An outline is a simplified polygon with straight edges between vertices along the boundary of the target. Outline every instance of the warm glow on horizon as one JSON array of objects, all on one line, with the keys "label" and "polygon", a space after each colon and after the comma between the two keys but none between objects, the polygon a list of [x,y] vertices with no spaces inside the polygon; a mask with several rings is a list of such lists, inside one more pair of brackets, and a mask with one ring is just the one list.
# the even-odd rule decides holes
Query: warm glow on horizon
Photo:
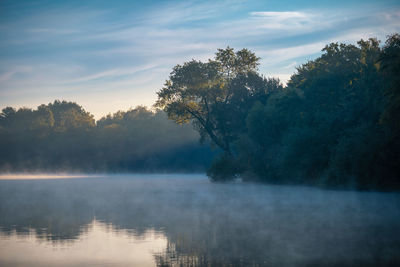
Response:
[{"label": "warm glow on horizon", "polygon": [[96,178],[101,177],[101,175],[97,175],[77,174],[25,174],[21,173],[23,174],[0,174],[0,180],[33,180],[54,179],[63,179],[82,178]]}]

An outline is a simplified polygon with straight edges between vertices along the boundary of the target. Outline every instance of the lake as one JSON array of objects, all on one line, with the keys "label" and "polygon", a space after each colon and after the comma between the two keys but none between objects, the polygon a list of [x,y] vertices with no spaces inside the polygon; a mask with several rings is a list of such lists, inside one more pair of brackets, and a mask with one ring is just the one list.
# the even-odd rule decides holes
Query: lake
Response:
[{"label": "lake", "polygon": [[400,266],[400,193],[338,191],[299,186],[286,186],[234,183],[222,184],[212,183],[203,175],[111,175],[69,178],[65,175],[53,180],[51,176],[41,177],[47,179],[24,179],[20,177],[9,180],[0,180],[0,266]]}]

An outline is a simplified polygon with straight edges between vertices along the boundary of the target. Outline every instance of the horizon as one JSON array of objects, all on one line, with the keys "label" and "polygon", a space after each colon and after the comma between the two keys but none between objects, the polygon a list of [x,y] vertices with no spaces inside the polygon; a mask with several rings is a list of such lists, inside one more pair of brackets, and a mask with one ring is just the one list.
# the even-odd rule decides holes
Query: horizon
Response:
[{"label": "horizon", "polygon": [[75,102],[94,115],[96,120],[108,114],[142,105],[150,108],[156,99],[156,91],[160,90],[172,69],[176,65],[192,59],[204,61],[213,57],[218,48],[232,47],[236,49],[248,48],[261,58],[259,72],[267,77],[278,77],[284,84],[300,65],[321,55],[321,48],[332,42],[354,43],[359,40],[375,37],[384,42],[387,35],[400,31],[400,4],[395,1],[352,1],[325,1],[269,1],[255,1],[248,3],[241,1],[191,1],[187,2],[175,1],[125,2],[90,1],[83,4],[77,1],[61,2],[44,1],[26,2],[1,1],[0,6],[0,82],[0,107],[35,108],[41,104],[52,102],[57,99]]}]

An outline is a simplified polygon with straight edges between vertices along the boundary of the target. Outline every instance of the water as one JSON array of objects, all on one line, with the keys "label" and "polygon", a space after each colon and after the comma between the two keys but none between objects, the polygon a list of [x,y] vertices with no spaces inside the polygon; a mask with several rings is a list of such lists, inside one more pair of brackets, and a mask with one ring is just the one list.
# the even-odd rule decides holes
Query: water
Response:
[{"label": "water", "polygon": [[127,175],[102,177],[74,177],[77,179],[0,180],[0,266],[400,266],[400,194],[390,193],[339,191],[321,190],[317,188],[234,183],[230,184],[212,184],[202,175]]}]

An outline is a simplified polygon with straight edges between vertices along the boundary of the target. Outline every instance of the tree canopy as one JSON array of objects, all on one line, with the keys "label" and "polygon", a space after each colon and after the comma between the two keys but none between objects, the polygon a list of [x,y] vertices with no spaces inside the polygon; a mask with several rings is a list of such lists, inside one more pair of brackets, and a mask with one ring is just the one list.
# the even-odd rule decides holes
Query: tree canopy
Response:
[{"label": "tree canopy", "polygon": [[298,67],[284,88],[277,79],[266,79],[256,71],[260,59],[251,51],[244,49],[236,52],[231,48],[219,49],[214,58],[205,63],[194,60],[175,66],[164,86],[158,93],[157,107],[163,108],[169,118],[179,123],[192,122],[203,138],[208,137],[224,152],[214,160],[208,172],[213,180],[229,180],[239,176],[246,180],[254,180],[275,183],[303,183],[333,186],[354,186],[358,188],[400,188],[399,172],[400,160],[399,122],[400,106],[399,80],[400,38],[397,33],[388,37],[383,48],[377,39],[361,40],[355,44],[332,43],[323,48],[321,56]]},{"label": "tree canopy", "polygon": [[[96,122],[91,114],[74,102],[56,101],[47,105],[40,105],[37,109],[5,107],[0,114],[0,170],[64,169],[105,171],[172,170],[203,170],[208,166],[207,173],[213,181],[227,181],[240,176],[242,180],[275,183],[295,183],[364,189],[399,190],[400,184],[400,34],[389,35],[383,46],[376,38],[361,40],[355,44],[332,43],[325,46],[320,56],[299,66],[284,87],[277,78],[266,78],[258,72],[259,59],[252,51],[245,49],[236,51],[232,48],[218,49],[214,58],[204,62],[193,60],[174,67],[163,88],[157,92],[156,112],[142,107],[107,115]],[[201,141],[210,143],[219,149],[213,151],[196,143],[199,136]],[[198,134],[190,127],[189,123],[193,125]]]},{"label": "tree canopy", "polygon": [[152,111],[142,106],[126,111],[120,111],[106,116],[95,122],[93,115],[86,111],[76,103],[56,100],[52,103],[40,105],[37,109],[21,108],[17,110],[11,107],[4,108],[0,114],[0,171],[4,172],[39,171],[70,171],[93,172],[116,172],[139,171],[143,172],[156,171],[161,172],[204,171],[214,153],[206,146],[202,146],[198,144],[199,135],[190,127],[177,125],[169,120],[163,111]]},{"label": "tree canopy", "polygon": [[155,106],[162,109],[167,113],[168,117],[178,123],[185,123],[192,122],[199,132],[202,138],[210,138],[212,142],[228,154],[232,154],[231,144],[236,140],[245,127],[245,114],[252,104],[253,98],[261,98],[271,90],[282,87],[278,81],[265,79],[257,74],[259,59],[254,53],[246,49],[235,52],[231,47],[224,49],[219,49],[214,58],[205,63],[194,60],[175,66],[163,88],[157,92],[158,98]]}]

